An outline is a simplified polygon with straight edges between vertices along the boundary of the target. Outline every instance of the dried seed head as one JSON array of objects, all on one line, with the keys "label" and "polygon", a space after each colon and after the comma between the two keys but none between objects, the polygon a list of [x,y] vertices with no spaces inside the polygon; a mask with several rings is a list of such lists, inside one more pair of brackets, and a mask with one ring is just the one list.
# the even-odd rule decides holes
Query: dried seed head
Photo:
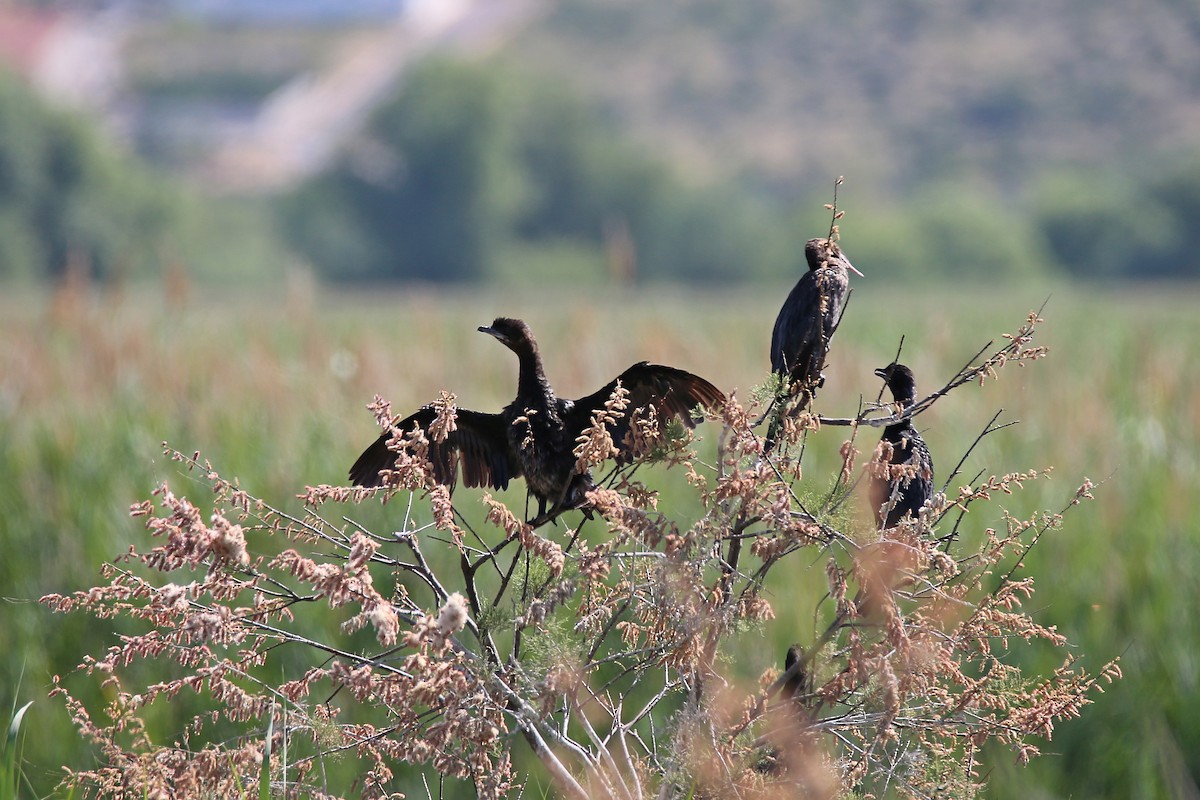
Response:
[{"label": "dried seed head", "polygon": [[439,610],[437,621],[438,631],[444,636],[448,636],[463,630],[468,620],[468,613],[466,601],[462,594],[455,592],[448,597],[445,603]]}]

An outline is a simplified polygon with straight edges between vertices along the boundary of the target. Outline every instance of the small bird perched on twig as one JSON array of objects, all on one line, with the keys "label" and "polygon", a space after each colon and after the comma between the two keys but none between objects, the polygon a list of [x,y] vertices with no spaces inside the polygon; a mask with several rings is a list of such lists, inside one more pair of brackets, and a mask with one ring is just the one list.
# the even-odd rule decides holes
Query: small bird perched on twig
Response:
[{"label": "small bird perched on twig", "polygon": [[[498,414],[457,409],[454,428],[442,440],[430,436],[428,453],[435,481],[453,488],[460,466],[465,486],[506,489],[511,479],[524,476],[530,493],[539,501],[538,521],[562,510],[587,507],[586,493],[595,486],[589,471],[578,469],[577,440],[593,423],[593,414],[604,410],[620,384],[627,393],[625,412],[605,423],[611,436],[617,463],[627,463],[643,453],[647,444],[639,437],[629,437],[638,409],[652,409],[658,420],[660,438],[669,419],[677,419],[690,428],[696,424],[691,412],[699,406],[714,410],[725,402],[724,394],[705,379],[676,368],[642,362],[633,365],[591,395],[573,401],[557,398],[546,378],[538,346],[527,324],[520,319],[498,318],[490,325],[478,328],[511,349],[520,360],[516,398]],[[381,472],[393,467],[397,455],[387,446],[392,434],[384,432],[357,460],[348,473],[354,484],[368,487],[382,485]],[[417,427],[427,434],[438,413],[438,406],[429,404],[393,425],[405,434]]]},{"label": "small bird perched on twig", "polygon": [[[869,487],[869,501],[879,528],[891,528],[906,516],[916,517],[920,509],[929,502],[934,493],[934,468],[932,458],[928,448],[909,418],[887,426],[880,440],[891,450],[884,467],[888,476],[872,475]],[[874,372],[885,381],[902,413],[916,402],[915,378],[910,368],[902,364],[893,363]]]},{"label": "small bird perched on twig", "polygon": [[806,691],[807,675],[805,668],[805,655],[803,647],[799,644],[793,644],[787,651],[785,656],[784,673],[781,677],[780,693],[783,698],[794,703],[798,703]]},{"label": "small bird perched on twig", "polygon": [[838,324],[845,302],[850,272],[862,276],[833,240],[828,238],[813,238],[805,244],[805,254],[808,270],[792,289],[780,310],[773,329],[770,354],[773,373],[779,376],[780,388],[775,400],[777,408],[767,435],[765,448],[768,452],[774,445],[785,410],[782,406],[792,394],[797,395],[794,409],[806,409],[816,391],[823,383],[822,372],[832,336]]}]

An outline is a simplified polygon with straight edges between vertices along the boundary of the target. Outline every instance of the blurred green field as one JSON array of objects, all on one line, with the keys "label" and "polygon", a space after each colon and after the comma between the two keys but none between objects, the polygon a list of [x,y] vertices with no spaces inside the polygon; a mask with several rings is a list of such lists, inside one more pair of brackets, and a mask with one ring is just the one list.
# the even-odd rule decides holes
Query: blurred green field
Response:
[{"label": "blurred green field", "polygon": [[[563,293],[436,293],[424,289],[330,296],[298,283],[276,295],[177,297],[148,288],[117,296],[80,293],[8,295],[0,303],[0,703],[37,701],[25,718],[27,775],[45,792],[63,767],[89,764],[60,703],[44,699],[51,677],[106,647],[114,635],[83,616],[53,616],[35,602],[44,593],[73,591],[98,582],[98,566],[147,536],[126,511],[164,478],[185,489],[190,479],[160,453],[163,440],[183,451],[199,450],[226,476],[274,504],[292,507],[305,484],[336,483],[377,430],[364,406],[377,391],[401,411],[432,399],[441,388],[457,392],[460,406],[492,411],[512,397],[516,362],[476,327],[499,315],[524,317],[540,339],[550,379],[565,396],[584,395],[634,361],[648,359],[698,372],[745,401],[766,376],[771,325],[788,285],[771,292],[593,291],[585,299]],[[943,477],[997,409],[1020,424],[986,438],[964,467],[964,476],[1054,465],[1054,476],[1000,502],[1017,514],[1065,505],[1085,476],[1104,484],[1033,552],[1026,567],[1041,580],[1033,604],[1038,620],[1059,626],[1093,669],[1120,654],[1125,676],[1078,719],[1060,727],[1035,765],[1019,770],[1008,753],[993,753],[988,767],[992,797],[1189,797],[1200,777],[1200,632],[1191,619],[1200,597],[1200,515],[1193,498],[1200,479],[1200,290],[1107,291],[1061,286],[1052,291],[1037,342],[1051,346],[1049,360],[1003,371],[997,381],[956,391],[920,419]],[[835,343],[819,410],[842,416],[879,392],[871,370],[888,362],[905,334],[905,356],[925,390],[933,390],[989,340],[1014,329],[1045,299],[1045,289],[963,287],[909,293],[860,282]],[[747,650],[747,675],[767,667],[764,652],[780,653],[812,615],[774,585],[777,619],[765,628],[771,646]],[[827,428],[815,436],[805,473],[822,483],[835,467],[844,429]],[[1046,670],[1061,662],[1062,653],[1020,650],[1017,657]],[[970,525],[995,524],[996,503]],[[386,509],[365,509],[366,521],[387,522]]]}]

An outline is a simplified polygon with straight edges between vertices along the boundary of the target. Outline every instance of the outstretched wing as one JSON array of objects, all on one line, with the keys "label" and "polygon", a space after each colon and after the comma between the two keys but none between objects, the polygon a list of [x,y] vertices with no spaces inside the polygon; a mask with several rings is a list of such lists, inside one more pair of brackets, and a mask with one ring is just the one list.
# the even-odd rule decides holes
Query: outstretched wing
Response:
[{"label": "outstretched wing", "polygon": [[726,402],[723,393],[705,379],[686,371],[666,366],[641,362],[632,366],[594,393],[575,401],[563,413],[566,431],[572,440],[590,425],[593,413],[604,407],[615,391],[618,381],[628,393],[629,403],[622,417],[609,428],[618,453],[617,460],[623,464],[642,454],[631,443],[628,437],[632,418],[638,410],[653,407],[662,426],[670,419],[677,419],[689,427],[694,427],[697,420],[693,419],[692,412],[698,405],[714,410]]},{"label": "outstretched wing", "polygon": [[[506,489],[510,480],[521,475],[520,462],[511,455],[504,423],[500,415],[458,409],[456,416],[456,427],[441,443],[429,438],[429,456],[435,480],[453,488],[460,465],[464,484],[469,487],[489,486],[496,489]],[[392,468],[397,455],[386,447],[391,435],[386,432],[364,451],[348,472],[353,485],[372,487],[381,485],[380,471]],[[427,433],[437,414],[435,406],[430,403],[395,425],[405,433],[416,427]]]}]

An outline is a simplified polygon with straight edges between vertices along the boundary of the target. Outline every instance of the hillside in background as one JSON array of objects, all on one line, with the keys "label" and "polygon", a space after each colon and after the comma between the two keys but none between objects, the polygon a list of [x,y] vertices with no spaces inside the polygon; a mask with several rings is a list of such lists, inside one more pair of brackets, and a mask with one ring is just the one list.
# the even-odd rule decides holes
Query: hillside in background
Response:
[{"label": "hillside in background", "polygon": [[564,76],[583,93],[600,99],[614,117],[700,175],[744,176],[765,189],[794,197],[845,172],[865,195],[902,195],[934,180],[975,176],[1010,193],[1028,188],[1042,170],[1067,164],[1132,169],[1152,155],[1200,146],[1200,6],[1168,0],[1138,4],[1073,0],[1049,5],[1025,0],[1003,3],[965,3],[948,0],[826,3],[761,0],[731,3],[714,0],[559,0],[555,12],[530,28],[511,50],[544,72]]},{"label": "hillside in background", "polygon": [[[734,283],[791,280],[805,239],[828,230],[832,181],[843,174],[844,243],[873,281],[1200,278],[1200,34],[1200,9],[1165,0],[1137,8],[1074,0],[1046,9],[1028,3],[841,3],[585,0],[415,0],[377,18],[275,18],[262,3],[222,4],[217,16],[116,2],[106,16],[69,2],[76,16],[54,16],[64,48],[80,29],[108,31],[112,104],[91,112],[142,158],[220,199],[188,225],[164,229],[154,250],[201,280],[269,280],[297,260],[330,282],[487,282],[495,284]],[[0,273],[59,275],[64,254],[100,249],[67,195],[39,200],[38,228],[21,264]],[[102,258],[111,264],[146,264],[136,237],[109,236]],[[0,208],[27,206],[29,193],[0,180]],[[116,207],[100,182],[89,195],[98,208]],[[48,160],[40,183],[56,186]]]},{"label": "hillside in background", "polygon": [[[1118,4],[1070,2],[1046,9],[1024,1],[1012,4],[720,2],[701,0],[637,3],[626,0],[560,0],[492,57],[474,59],[481,77],[432,86],[415,73],[398,90],[398,107],[437,109],[438,147],[421,149],[400,128],[422,124],[384,109],[321,179],[304,187],[311,216],[293,228],[314,234],[355,203],[371,211],[354,219],[377,227],[358,249],[366,253],[397,227],[377,210],[407,208],[404,224],[432,236],[435,230],[491,230],[496,238],[470,266],[442,269],[425,257],[426,274],[583,279],[613,265],[613,230],[638,279],[742,281],[793,275],[800,241],[823,230],[833,179],[844,174],[845,242],[877,280],[1070,277],[1139,279],[1200,276],[1200,129],[1200,10],[1186,4],[1162,2],[1133,10]],[[505,197],[507,204],[482,202],[424,203],[415,191],[450,197],[470,184],[452,176],[482,150],[494,155],[492,184],[475,172],[475,198]],[[363,180],[355,159],[365,148],[412,169],[384,190]],[[353,272],[334,263],[349,244],[341,227],[321,245],[308,235],[304,252],[332,275]],[[401,254],[369,272],[376,277],[404,277],[405,243],[396,241],[384,251]],[[458,249],[465,238],[458,234],[417,248],[426,253]],[[481,132],[479,80],[493,110]],[[549,114],[529,114],[529,103],[557,109]],[[455,140],[477,149],[453,153]]]}]

